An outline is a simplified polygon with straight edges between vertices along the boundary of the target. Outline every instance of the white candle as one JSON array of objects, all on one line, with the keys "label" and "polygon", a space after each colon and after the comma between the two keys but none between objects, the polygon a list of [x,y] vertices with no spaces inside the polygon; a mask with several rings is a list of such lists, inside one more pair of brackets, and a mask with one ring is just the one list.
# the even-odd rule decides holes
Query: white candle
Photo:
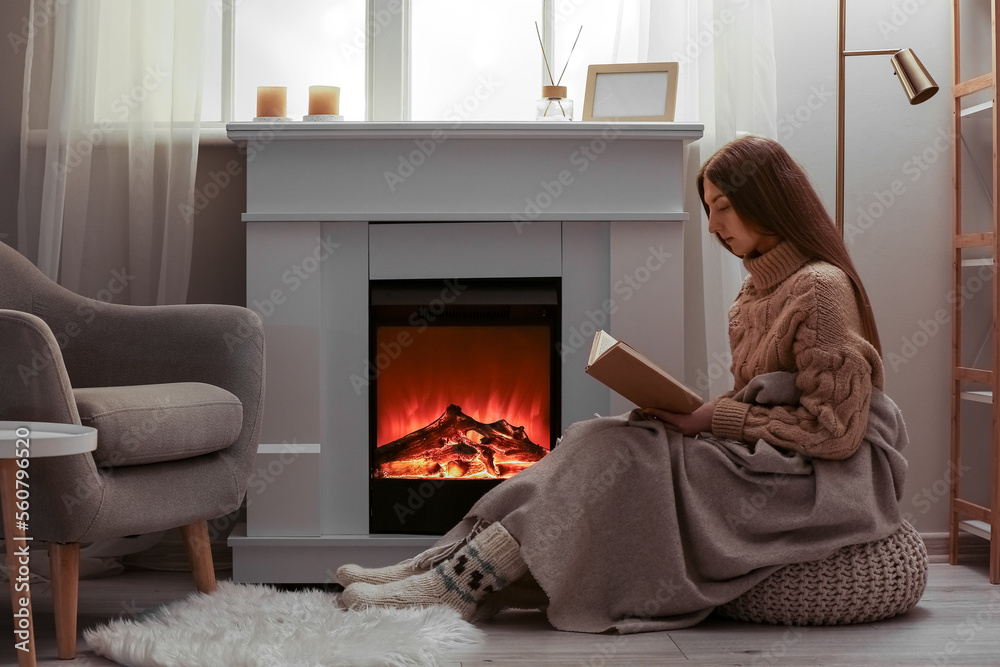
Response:
[{"label": "white candle", "polygon": [[339,115],[340,88],[333,86],[309,86],[309,115]]},{"label": "white candle", "polygon": [[257,117],[275,117],[284,118],[286,114],[287,87],[279,86],[258,86],[257,91]]}]

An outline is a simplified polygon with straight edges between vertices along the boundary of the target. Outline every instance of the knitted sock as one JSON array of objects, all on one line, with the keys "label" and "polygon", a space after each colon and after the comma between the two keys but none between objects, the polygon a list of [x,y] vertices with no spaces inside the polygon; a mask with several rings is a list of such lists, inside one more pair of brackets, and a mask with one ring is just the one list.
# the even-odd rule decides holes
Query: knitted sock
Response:
[{"label": "knitted sock", "polygon": [[378,568],[366,568],[352,564],[342,565],[337,571],[337,577],[340,584],[346,586],[358,582],[378,585],[401,580],[419,574],[427,572],[427,568],[418,567],[414,566],[415,559],[411,558],[394,565]]},{"label": "knitted sock", "polygon": [[526,573],[527,566],[521,557],[519,545],[500,523],[493,523],[448,559],[427,572],[396,581],[378,585],[361,582],[350,584],[340,597],[347,608],[372,606],[401,608],[428,605],[445,605],[457,609],[465,620],[472,620],[479,604],[487,594],[503,588]]},{"label": "knitted sock", "polygon": [[347,564],[337,569],[337,577],[340,584],[346,586],[358,582],[373,584],[377,585],[401,580],[411,576],[429,571],[436,565],[452,557],[456,551],[473,539],[489,524],[484,521],[479,521],[472,528],[468,535],[464,539],[454,542],[432,547],[418,554],[395,565],[379,568],[366,568],[352,564]]}]

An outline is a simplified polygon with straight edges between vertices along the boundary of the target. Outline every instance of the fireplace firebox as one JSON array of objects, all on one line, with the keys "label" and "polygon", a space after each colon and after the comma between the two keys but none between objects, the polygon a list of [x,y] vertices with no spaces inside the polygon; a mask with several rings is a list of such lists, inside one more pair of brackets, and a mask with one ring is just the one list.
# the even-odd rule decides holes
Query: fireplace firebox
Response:
[{"label": "fireplace firebox", "polygon": [[440,280],[370,281],[370,532],[442,535],[488,490],[543,458],[552,448],[560,425],[559,398],[560,283],[559,279],[454,279]]}]

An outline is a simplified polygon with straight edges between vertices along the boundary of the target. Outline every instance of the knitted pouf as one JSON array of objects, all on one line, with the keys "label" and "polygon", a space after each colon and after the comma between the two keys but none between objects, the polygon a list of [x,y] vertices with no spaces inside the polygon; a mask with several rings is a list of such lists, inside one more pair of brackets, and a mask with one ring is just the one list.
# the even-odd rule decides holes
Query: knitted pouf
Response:
[{"label": "knitted pouf", "polygon": [[781,568],[735,600],[717,607],[716,612],[722,616],[743,621],[789,625],[833,625],[872,622],[904,613],[917,603],[924,592],[927,580],[927,552],[921,537],[909,523],[905,522],[895,533],[878,541],[844,547],[822,560],[790,565]]}]

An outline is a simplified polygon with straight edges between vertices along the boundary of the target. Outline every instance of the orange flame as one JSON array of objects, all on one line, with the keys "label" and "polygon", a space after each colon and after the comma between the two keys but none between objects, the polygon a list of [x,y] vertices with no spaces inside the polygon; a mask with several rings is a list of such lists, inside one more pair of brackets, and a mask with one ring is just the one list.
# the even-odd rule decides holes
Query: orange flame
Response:
[{"label": "orange flame", "polygon": [[550,440],[550,385],[549,328],[542,326],[439,326],[420,329],[416,327],[386,326],[377,329],[377,348],[387,354],[377,379],[377,445],[381,446],[422,428],[437,419],[448,404],[460,405],[465,414],[483,423],[490,423],[503,419],[515,426],[523,426],[530,441],[548,449]]}]

